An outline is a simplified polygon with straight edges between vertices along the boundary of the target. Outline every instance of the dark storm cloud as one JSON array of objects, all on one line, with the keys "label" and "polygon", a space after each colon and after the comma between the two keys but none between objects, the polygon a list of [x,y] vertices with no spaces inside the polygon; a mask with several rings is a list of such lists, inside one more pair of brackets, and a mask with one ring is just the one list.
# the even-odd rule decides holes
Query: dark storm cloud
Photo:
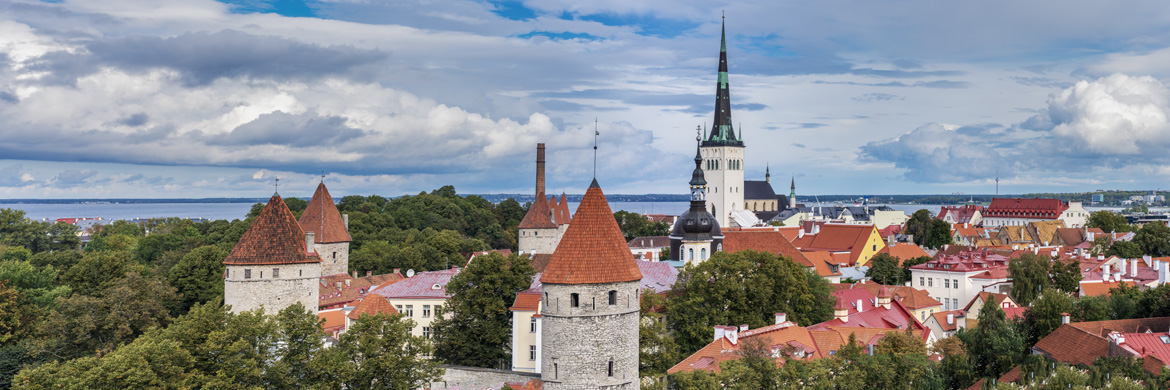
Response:
[{"label": "dark storm cloud", "polygon": [[317,146],[333,146],[361,136],[364,131],[345,126],[345,119],[337,116],[319,116],[314,113],[290,114],[278,111],[260,115],[257,119],[239,126],[224,136],[210,138],[205,141],[210,145],[286,145],[298,147]]},{"label": "dark storm cloud", "polygon": [[94,40],[85,45],[86,53],[51,52],[41,57],[32,65],[33,69],[50,72],[45,81],[61,84],[71,84],[79,77],[93,73],[105,65],[132,72],[143,72],[159,68],[173,69],[180,72],[186,86],[204,86],[220,78],[246,77],[282,80],[305,79],[339,75],[361,80],[371,80],[377,73],[376,64],[388,58],[384,52],[359,49],[349,46],[321,46],[277,37],[253,35],[233,30],[225,30],[214,33],[197,32],[166,38],[136,36],[132,37]]}]

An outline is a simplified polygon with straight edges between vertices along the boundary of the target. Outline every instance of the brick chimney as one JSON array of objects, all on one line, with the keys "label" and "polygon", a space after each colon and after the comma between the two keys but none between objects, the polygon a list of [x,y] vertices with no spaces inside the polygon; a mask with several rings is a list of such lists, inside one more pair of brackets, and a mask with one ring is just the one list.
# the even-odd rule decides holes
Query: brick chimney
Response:
[{"label": "brick chimney", "polygon": [[[545,143],[538,143],[537,148],[536,175],[536,194],[541,195],[545,193]],[[541,199],[542,200],[547,202],[547,200]]]}]

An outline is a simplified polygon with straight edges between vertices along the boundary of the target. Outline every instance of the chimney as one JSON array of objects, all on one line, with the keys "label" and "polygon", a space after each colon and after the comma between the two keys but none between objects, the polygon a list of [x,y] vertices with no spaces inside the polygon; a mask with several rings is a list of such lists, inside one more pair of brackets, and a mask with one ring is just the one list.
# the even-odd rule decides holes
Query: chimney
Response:
[{"label": "chimney", "polygon": [[307,253],[311,253],[314,251],[313,248],[315,244],[315,234],[312,232],[306,232],[305,235],[305,241],[306,245],[305,250]]},{"label": "chimney", "polygon": [[1110,266],[1109,264],[1106,264],[1102,265],[1102,274],[1103,272],[1102,279],[1104,281],[1108,281],[1110,277]]},{"label": "chimney", "polygon": [[863,301],[862,299],[858,299],[856,302],[856,308],[859,312],[863,311]]},{"label": "chimney", "polygon": [[1152,257],[1149,255],[1143,255],[1142,260],[1146,265],[1148,267],[1152,267]]},{"label": "chimney", "polygon": [[738,341],[738,328],[734,326],[726,326],[724,335],[732,345],[737,345]]},{"label": "chimney", "polygon": [[338,290],[342,289],[342,282],[336,282],[335,285]]},{"label": "chimney", "polygon": [[803,227],[800,227],[798,231],[798,239],[803,237],[805,235],[805,231]]},{"label": "chimney", "polygon": [[780,324],[786,322],[786,313],[775,313],[775,324]]},{"label": "chimney", "polygon": [[370,270],[366,271],[366,275],[367,277],[372,276],[372,271],[368,271]]},{"label": "chimney", "polygon": [[812,234],[819,234],[821,226],[819,225],[821,224],[814,224],[813,226],[813,230]]},{"label": "chimney", "polygon": [[954,313],[952,312],[948,312],[946,321],[948,325],[954,325]]},{"label": "chimney", "polygon": [[1130,274],[1131,278],[1137,276],[1138,268],[1138,259],[1132,259],[1131,262],[1131,267]]},{"label": "chimney", "polygon": [[1158,273],[1158,286],[1166,282],[1167,274],[1167,269],[1166,267],[1167,263],[1161,261],[1157,261],[1156,266]]},{"label": "chimney", "polygon": [[874,345],[870,344],[869,346],[868,344],[868,354],[869,356],[873,356],[874,354]]},{"label": "chimney", "polygon": [[[537,148],[536,175],[536,195],[542,195],[545,193],[545,147],[544,143],[538,143]],[[539,200],[548,202],[544,198]]]},{"label": "chimney", "polygon": [[1061,313],[1062,324],[1066,324],[1070,323],[1070,314],[1066,312],[1065,313]]},{"label": "chimney", "polygon": [[354,270],[356,271],[352,271],[352,276],[353,278],[357,278],[358,276],[358,271]]},{"label": "chimney", "polygon": [[744,324],[739,326],[739,332],[745,332],[749,330],[749,325]]},{"label": "chimney", "polygon": [[1099,261],[1104,260],[1104,255],[1099,253],[1098,258]]},{"label": "chimney", "polygon": [[348,233],[349,223],[349,215],[347,214],[342,214],[343,223],[346,230]]},{"label": "chimney", "polygon": [[718,325],[714,326],[714,341],[718,341],[724,337],[725,333],[725,328],[721,325]]},{"label": "chimney", "polygon": [[351,280],[353,279],[348,278],[345,280],[345,284],[348,288],[351,284]]}]

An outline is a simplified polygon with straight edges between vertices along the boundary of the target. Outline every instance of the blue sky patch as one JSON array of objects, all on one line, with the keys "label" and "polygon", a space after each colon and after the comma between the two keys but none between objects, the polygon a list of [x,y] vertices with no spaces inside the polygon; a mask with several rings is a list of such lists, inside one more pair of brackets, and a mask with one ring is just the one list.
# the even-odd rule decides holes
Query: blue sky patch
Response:
[{"label": "blue sky patch", "polygon": [[525,7],[521,1],[505,0],[503,1],[490,1],[489,3],[494,5],[492,12],[507,19],[521,21],[532,19],[536,17],[536,13],[535,10]]},{"label": "blue sky patch", "polygon": [[304,0],[218,0],[224,3],[232,6],[230,10],[234,13],[244,14],[249,13],[271,13],[289,17],[313,17],[317,16],[313,8]]},{"label": "blue sky patch", "polygon": [[601,38],[590,34],[584,33],[559,32],[539,31],[534,31],[524,34],[518,36],[521,38],[531,38],[535,36],[541,36],[556,40],[584,39],[585,40],[600,40]]},{"label": "blue sky patch", "polygon": [[[607,26],[620,26],[633,27],[637,30],[639,35],[667,38],[677,37],[687,31],[697,28],[700,24],[692,21],[667,19],[658,18],[651,15],[627,15],[605,14],[591,14],[587,15],[575,15],[576,19],[597,22]],[[562,14],[561,19],[574,19],[567,14]]]}]

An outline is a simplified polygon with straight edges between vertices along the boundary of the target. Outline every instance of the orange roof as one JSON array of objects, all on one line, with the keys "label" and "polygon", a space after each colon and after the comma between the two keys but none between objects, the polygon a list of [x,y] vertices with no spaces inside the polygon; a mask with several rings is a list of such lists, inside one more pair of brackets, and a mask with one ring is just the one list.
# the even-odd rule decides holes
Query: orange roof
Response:
[{"label": "orange roof", "polygon": [[351,312],[347,316],[348,318],[357,320],[362,315],[374,315],[382,313],[391,314],[396,314],[399,312],[384,297],[377,295],[371,295],[359,302]]},{"label": "orange roof", "polygon": [[525,216],[518,226],[519,229],[532,229],[555,228],[558,226],[552,221],[553,213],[549,206],[548,202],[543,193],[539,193]]},{"label": "orange roof", "polygon": [[1082,292],[1081,296],[1110,296],[1110,290],[1121,286],[1122,285],[1133,285],[1132,282],[1119,281],[1121,282],[1111,282],[1089,283],[1082,282],[1080,285]]},{"label": "orange roof", "polygon": [[[553,211],[556,223],[559,225],[567,224],[571,222],[571,214],[567,204],[566,195],[562,193],[560,201],[558,205],[551,211]],[[555,200],[555,196],[553,199]]]},{"label": "orange roof", "polygon": [[643,277],[638,267],[600,187],[595,179],[586,192],[569,227],[564,234],[551,259],[540,279],[542,283],[563,284],[592,284],[639,281]]},{"label": "orange roof", "polygon": [[802,254],[813,264],[819,276],[837,276],[841,275],[840,272],[833,272],[833,271],[829,264],[840,264],[833,260],[832,253],[825,251],[802,251]]},{"label": "orange roof", "polygon": [[541,300],[541,294],[538,292],[521,292],[517,294],[514,304],[509,310],[516,311],[538,311]]},{"label": "orange roof", "polygon": [[[894,299],[899,301],[903,306],[910,310],[916,310],[943,305],[932,297],[926,291],[907,286],[888,286],[892,294]],[[864,288],[876,297],[881,287],[886,287],[878,283],[870,282],[860,282],[851,284],[838,284],[838,291],[846,289],[857,288]]]},{"label": "orange roof", "polygon": [[925,256],[929,257],[929,255],[920,247],[912,243],[896,243],[894,246],[887,245],[886,247],[879,251],[879,253],[886,253],[898,259],[899,259],[899,266],[904,260],[908,260],[913,258]]},{"label": "orange roof", "polygon": [[350,242],[351,238],[347,230],[344,222],[323,182],[320,183],[298,222],[305,232],[311,232],[315,234],[315,242],[322,243]]},{"label": "orange roof", "polygon": [[395,283],[404,279],[401,274],[394,272],[393,273],[354,278],[347,274],[339,274],[323,276],[319,279],[319,296],[318,307],[325,308],[332,306],[347,304],[356,300],[375,288]]},{"label": "orange roof", "polygon": [[318,311],[318,318],[325,321],[321,325],[322,329],[327,329],[339,327],[344,327],[345,323],[345,311],[338,309],[334,310]]},{"label": "orange roof", "polygon": [[[820,358],[826,355],[817,349],[817,344],[808,330],[789,322],[785,323],[739,332],[738,341],[735,345],[726,338],[715,340],[689,356],[669,369],[667,373],[671,374],[679,372],[698,370],[705,370],[715,372],[720,372],[719,362],[740,358],[740,348],[745,339],[761,339],[766,347],[770,349],[780,346],[794,347],[806,353],[804,360]],[[785,358],[775,358],[776,364],[782,364]]]},{"label": "orange roof", "polygon": [[273,195],[269,201],[223,262],[227,265],[263,265],[309,263],[317,263],[321,261],[317,255],[306,251],[305,235],[292,213],[279,195]]},{"label": "orange roof", "polygon": [[788,257],[797,263],[805,267],[814,267],[814,263],[792,244],[790,240],[779,230],[763,229],[724,231],[723,252],[736,252],[744,250],[753,250],[771,253]]},{"label": "orange roof", "polygon": [[[950,311],[937,312],[930,315],[939,323],[941,329],[945,331],[952,331],[957,329],[957,318],[961,316],[963,312],[959,310],[954,310]],[[954,321],[950,324],[947,323],[947,314],[954,314]]]}]

